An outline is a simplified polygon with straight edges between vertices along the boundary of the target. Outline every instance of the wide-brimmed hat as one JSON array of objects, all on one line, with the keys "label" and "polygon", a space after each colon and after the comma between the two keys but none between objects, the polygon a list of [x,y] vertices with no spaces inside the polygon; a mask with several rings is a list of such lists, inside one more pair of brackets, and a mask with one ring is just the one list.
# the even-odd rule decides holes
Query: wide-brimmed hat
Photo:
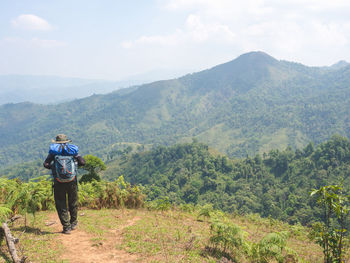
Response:
[{"label": "wide-brimmed hat", "polygon": [[72,142],[72,140],[68,139],[66,135],[64,134],[59,134],[57,135],[55,141],[53,138],[52,142],[55,143],[63,143]]}]

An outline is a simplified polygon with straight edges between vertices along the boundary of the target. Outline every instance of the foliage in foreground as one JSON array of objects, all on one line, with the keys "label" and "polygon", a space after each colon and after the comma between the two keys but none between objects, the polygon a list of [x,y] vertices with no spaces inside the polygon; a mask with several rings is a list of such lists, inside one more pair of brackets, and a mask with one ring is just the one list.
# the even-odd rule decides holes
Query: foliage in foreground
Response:
[{"label": "foliage in foreground", "polygon": [[[330,215],[334,214],[335,220],[338,216],[338,226],[330,225],[331,216],[328,219],[328,225],[319,223],[314,225],[312,229],[303,227],[299,224],[287,228],[282,225],[276,220],[271,218],[267,219],[263,219],[259,215],[253,214],[245,216],[249,221],[259,224],[268,221],[270,226],[277,226],[274,232],[267,233],[258,240],[247,240],[248,233],[239,226],[232,222],[232,216],[214,209],[212,205],[196,206],[189,204],[180,205],[180,210],[197,214],[197,220],[201,222],[210,222],[210,237],[207,246],[208,252],[213,256],[219,258],[224,257],[235,262],[250,262],[254,263],[283,262],[299,262],[297,253],[286,245],[290,235],[299,236],[306,232],[309,232],[308,237],[322,247],[326,263],[337,262],[344,262],[344,259],[348,257],[349,239],[345,234],[347,230],[345,224],[346,217],[347,213],[345,196],[342,195],[341,186],[323,186],[321,189],[313,191],[313,194],[320,195],[319,202],[322,206],[326,204],[326,210],[331,209]],[[149,202],[146,205],[149,210],[163,211],[171,211],[173,206],[168,198],[162,198]],[[326,196],[328,203],[322,198]]]},{"label": "foliage in foreground", "polygon": [[[220,211],[211,210],[209,213],[208,206],[204,206],[199,210],[198,215],[200,216],[205,214],[210,223],[210,234],[209,243],[207,247],[211,254],[217,257],[223,257],[234,260],[234,262],[268,263],[275,260],[278,262],[284,262],[288,259],[289,260],[297,261],[296,253],[291,249],[287,247],[287,241],[290,235],[289,231],[273,232],[268,233],[259,240],[255,241],[249,240],[246,238],[250,235],[238,225],[232,222],[232,218],[231,218]],[[262,217],[258,221],[263,222]]]},{"label": "foliage in foreground", "polygon": [[340,263],[344,262],[344,242],[346,245],[346,233],[347,231],[346,224],[349,211],[348,205],[350,200],[350,195],[345,195],[344,193],[343,184],[338,185],[331,185],[322,187],[311,192],[311,196],[315,195],[317,198],[317,202],[323,210],[324,214],[323,221],[313,225],[314,232],[313,233],[313,237],[316,241],[323,249],[324,259],[326,263],[336,262]]},{"label": "foliage in foreground", "polygon": [[[52,188],[52,181],[47,177],[41,177],[28,182],[21,182],[20,180],[0,178],[0,216],[3,221],[10,213],[8,212],[23,214],[32,213],[34,216],[37,211],[42,211],[52,209],[54,208],[54,202]],[[89,208],[120,208],[124,207],[131,208],[137,208],[143,206],[145,196],[142,193],[141,189],[137,186],[132,186],[124,181],[123,177],[119,177],[116,181],[112,182],[102,181],[96,181],[80,184],[78,192],[79,198],[79,206]]]},{"label": "foliage in foreground", "polygon": [[[322,251],[318,246],[307,239],[308,228],[300,226],[292,226],[277,220],[262,218],[257,215],[247,215],[243,217],[238,215],[227,214],[205,207],[194,207],[186,204],[175,209],[172,205],[166,209],[162,203],[168,203],[164,200],[158,202],[159,206],[148,206],[149,209],[83,209],[83,215],[79,219],[79,229],[89,235],[91,246],[104,249],[108,247],[111,253],[117,253],[114,249],[119,250],[123,249],[132,254],[133,258],[137,258],[143,262],[186,262],[190,263],[205,262],[209,263],[224,262],[258,263],[275,262],[305,262],[322,263]],[[53,232],[55,227],[45,225],[48,219],[52,218],[52,212],[43,212],[36,213],[36,220],[32,223],[33,217],[28,216],[30,228],[23,234],[23,221],[17,220],[13,228],[15,236],[21,235],[20,243],[21,251],[33,262],[41,262],[40,259],[47,258],[49,262],[64,262],[61,256],[63,248]],[[198,220],[199,214],[207,214],[204,219]],[[124,238],[116,239],[115,233]],[[221,229],[232,229],[226,232]],[[280,261],[281,257],[285,261]],[[224,245],[226,249],[224,254]]]},{"label": "foliage in foreground", "polygon": [[[161,207],[157,208],[152,206],[150,211],[146,211],[133,226],[128,227],[125,231],[123,248],[132,253],[140,253],[145,258],[150,258],[159,262],[240,262],[249,263],[286,262],[321,262],[322,253],[319,247],[307,240],[307,228],[300,226],[298,230],[293,226],[278,221],[271,223],[269,219],[265,219],[255,215],[245,217],[229,214],[225,214],[219,211],[212,210],[209,216],[202,220],[197,219],[203,207],[194,207],[183,206],[163,211]],[[149,259],[144,262],[155,262]]]},{"label": "foliage in foreground", "polygon": [[[130,262],[186,262],[190,263],[205,262],[209,263],[224,262],[223,255],[210,253],[209,249],[211,233],[209,221],[197,221],[198,208],[192,212],[184,212],[180,209],[171,209],[167,211],[159,211],[140,209],[85,209],[81,211],[84,215],[79,217],[79,230],[84,232],[95,251],[99,253],[108,249],[110,255],[116,255],[122,250],[126,250],[131,258]],[[64,255],[65,249],[60,242],[54,225],[49,226],[45,224],[51,219],[54,212],[46,211],[37,213],[35,222],[32,216],[28,217],[29,228],[24,232],[23,218],[18,220],[12,225],[11,230],[16,237],[20,236],[20,241],[17,245],[20,253],[27,255],[30,262],[42,262],[42,258],[49,262],[68,262]],[[227,219],[228,223],[236,225],[248,232],[252,232],[257,225],[264,224],[264,232],[259,234],[265,235],[265,232],[275,232],[275,227],[271,227],[266,219],[258,219],[255,223],[247,218],[237,217]],[[298,246],[297,252],[302,255],[300,262],[321,262],[318,260],[313,260],[316,256],[320,257],[322,251],[313,248],[314,244],[306,242],[304,247]],[[0,262],[4,262],[7,254],[5,241],[0,248]],[[292,234],[288,240],[293,245],[297,245],[299,241]],[[282,229],[291,231],[290,226],[285,225]],[[236,262],[255,262],[250,259],[243,261],[243,256],[241,261]],[[116,238],[115,233],[122,238]],[[306,238],[305,233],[301,238]],[[260,238],[253,242],[258,242]]]}]

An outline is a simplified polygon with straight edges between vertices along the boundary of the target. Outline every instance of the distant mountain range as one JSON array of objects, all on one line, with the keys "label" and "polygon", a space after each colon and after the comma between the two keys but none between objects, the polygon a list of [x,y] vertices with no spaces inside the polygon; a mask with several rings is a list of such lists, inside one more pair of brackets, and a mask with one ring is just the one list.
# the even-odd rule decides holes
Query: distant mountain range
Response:
[{"label": "distant mountain range", "polygon": [[111,81],[91,79],[72,78],[53,76],[16,75],[0,75],[0,104],[25,102],[29,102],[43,104],[56,104],[90,96],[94,94],[104,94],[112,92],[122,88],[149,83],[161,79],[175,78],[191,71],[185,70],[172,70],[156,70],[145,73],[132,76],[120,81]]},{"label": "distant mountain range", "polygon": [[30,102],[44,104],[57,103],[61,102],[89,96],[95,93],[106,93],[121,87],[114,83],[100,80],[92,80],[73,78],[65,78],[53,76],[7,75],[0,75],[0,104],[26,102]]},{"label": "distant mountain range", "polygon": [[273,148],[304,147],[310,140],[319,143],[336,133],[350,137],[350,64],[343,61],[329,67],[308,67],[298,63],[277,60],[263,52],[251,52],[240,56],[234,60],[200,72],[186,75],[176,79],[159,81],[113,92],[105,95],[96,95],[56,105],[39,105],[30,103],[8,104],[0,106],[0,144],[2,148],[0,155],[0,165],[6,166],[14,162],[34,160],[45,156],[50,139],[58,133],[67,133],[81,148],[83,153],[90,153],[105,156],[122,142],[144,144],[173,144],[177,142],[189,141],[194,137],[231,156],[239,157],[268,151]]}]

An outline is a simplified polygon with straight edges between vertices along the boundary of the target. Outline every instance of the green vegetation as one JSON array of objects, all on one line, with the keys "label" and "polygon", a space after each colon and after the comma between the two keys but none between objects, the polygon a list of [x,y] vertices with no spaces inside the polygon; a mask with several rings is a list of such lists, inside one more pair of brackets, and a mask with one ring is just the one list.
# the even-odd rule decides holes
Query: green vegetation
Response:
[{"label": "green vegetation", "polygon": [[347,230],[346,225],[347,217],[349,212],[348,208],[348,204],[350,200],[350,195],[344,195],[342,185],[332,185],[328,186],[325,186],[311,192],[311,195],[317,195],[317,201],[324,211],[323,223],[314,225],[314,237],[318,244],[322,245],[325,261],[328,263],[337,262],[341,263],[344,262],[343,254],[345,237]]},{"label": "green vegetation", "polygon": [[43,160],[36,160],[38,161],[34,161],[25,163],[21,163],[17,165],[8,167],[6,168],[0,169],[0,175],[1,177],[5,177],[9,179],[13,179],[17,178],[23,181],[28,181],[36,177],[38,177],[43,176],[48,174],[48,170],[43,167]]},{"label": "green vegetation", "polygon": [[[113,181],[122,175],[128,183],[145,186],[143,191],[147,196],[148,200],[158,200],[156,205],[167,207],[172,202],[179,204],[189,203],[202,205],[212,204],[215,209],[243,214],[258,213],[262,216],[276,218],[294,224],[299,222],[303,224],[310,224],[321,219],[324,211],[316,204],[316,198],[309,199],[309,193],[311,189],[317,189],[326,185],[338,184],[343,177],[344,192],[348,191],[350,184],[349,172],[350,168],[350,143],[348,139],[340,136],[334,136],[328,141],[320,144],[316,147],[311,143],[302,149],[293,150],[289,147],[284,150],[272,150],[265,154],[243,159],[231,159],[216,152],[207,146],[197,141],[190,143],[180,144],[169,147],[161,146],[156,147],[149,151],[145,151],[143,147],[138,147],[139,152],[129,145],[124,145],[124,150],[112,155],[107,163],[107,170],[102,172],[102,178]],[[16,167],[12,169],[8,168],[9,174],[15,175]],[[24,169],[17,170],[26,174]],[[160,199],[168,200],[161,203]],[[36,171],[33,167],[29,171]]]},{"label": "green vegetation", "polygon": [[134,253],[142,254],[146,262],[153,262],[156,258],[158,262],[176,262],[180,258],[179,262],[227,262],[231,261],[236,262],[273,262],[281,258],[286,261],[279,262],[322,262],[322,250],[307,240],[307,228],[300,227],[299,231],[292,230],[291,226],[278,221],[271,222],[267,219],[256,216],[247,217],[235,216],[217,211],[213,213],[211,218],[205,221],[200,221],[196,219],[201,208],[197,207],[193,212],[184,212],[181,208],[164,211],[157,211],[138,212],[139,218],[135,224],[126,228],[122,247],[128,251]]},{"label": "green vegetation", "polygon": [[[79,211],[79,233],[71,234],[76,240],[84,236],[84,245],[89,252],[96,251],[99,259],[102,252],[107,250],[109,255],[117,255],[124,252],[130,262],[187,262],[191,263],[204,262],[213,263],[218,262],[227,262],[231,259],[239,257],[241,263],[274,262],[276,253],[284,258],[285,262],[303,262],[322,263],[322,250],[315,244],[309,241],[307,235],[308,229],[300,226],[296,229],[289,225],[276,220],[272,222],[268,219],[264,219],[254,215],[244,217],[225,214],[221,214],[221,219],[228,225],[235,225],[243,234],[243,242],[247,245],[246,250],[240,250],[238,255],[227,248],[225,254],[221,249],[221,245],[211,241],[217,234],[212,225],[212,218],[205,221],[197,221],[197,215],[200,207],[195,208],[192,212],[186,212],[181,208],[172,207],[167,211],[139,209],[105,209],[97,210],[83,209]],[[37,212],[35,222],[31,216],[27,219],[29,226],[25,232],[23,218],[11,224],[11,230],[15,237],[20,237],[19,248],[20,256],[26,255],[31,262],[42,262],[43,258],[47,262],[71,262],[67,257],[67,249],[61,241],[67,237],[62,238],[58,231],[59,227],[55,225],[47,226],[55,217],[55,212],[51,211]],[[9,256],[3,241],[0,247],[0,262],[6,262]],[[83,258],[90,255],[84,252]],[[73,249],[78,250],[79,246]]]},{"label": "green vegetation", "polygon": [[[57,238],[57,234],[53,233],[50,227],[45,224],[48,220],[48,216],[54,212],[51,211],[37,212],[35,219],[31,216],[27,216],[27,222],[25,222],[24,218],[19,219],[12,223],[9,223],[12,235],[21,239],[17,245],[17,251],[21,257],[24,255],[28,256],[28,261],[33,262],[42,262],[43,258],[47,263],[62,262],[57,260],[60,256],[64,248]],[[0,263],[7,263],[12,262],[6,243],[2,235],[0,241]]]},{"label": "green vegetation", "polygon": [[101,179],[99,175],[98,176],[98,172],[105,170],[106,170],[106,167],[103,161],[99,158],[95,156],[91,155],[85,155],[84,158],[86,162],[84,167],[83,169],[87,171],[88,171],[88,173],[83,175],[79,182],[81,183],[90,182],[93,180],[100,181]]},{"label": "green vegetation", "polygon": [[[89,234],[89,245],[98,248],[108,244],[109,250],[124,250],[132,254],[136,262],[138,257],[145,262],[173,262],[180,257],[183,262],[208,262],[227,261],[253,263],[282,262],[321,262],[321,247],[317,248],[315,244],[308,240],[309,236],[316,237],[316,241],[325,248],[323,235],[325,228],[316,228],[310,229],[297,224],[293,226],[271,218],[263,218],[256,214],[249,214],[242,216],[235,213],[227,213],[214,209],[212,205],[196,206],[189,204],[174,206],[166,197],[145,203],[147,209],[125,210],[125,208],[139,208],[144,206],[144,196],[140,187],[129,185],[122,176],[112,183],[102,180],[83,183],[79,187],[79,207],[84,208],[94,208],[80,213],[80,230]],[[0,210],[3,219],[12,212],[24,214],[24,222],[16,223],[13,230],[16,235],[21,235],[21,252],[33,259],[45,258],[51,262],[61,262],[63,248],[61,243],[55,237],[52,232],[44,223],[46,215],[46,221],[53,217],[39,211],[53,209],[53,199],[51,193],[51,182],[44,177],[24,183],[17,179],[0,179],[0,205],[6,210]],[[319,203],[326,205],[326,211],[331,206],[341,228],[332,230],[337,232],[337,243],[332,243],[335,239],[334,233],[327,235],[331,259],[344,260],[349,257],[347,246],[341,244],[349,244],[346,235],[347,212],[346,207],[349,200],[344,198],[341,186],[326,186],[312,192],[318,199]],[[115,243],[116,238],[114,233],[124,236],[119,243]],[[329,227],[327,234],[331,231],[331,224],[320,226]],[[6,252],[2,252],[2,256],[6,259]],[[336,252],[336,248],[341,248],[341,252]],[[200,145],[196,142],[189,146]],[[28,239],[37,240],[29,243]],[[33,214],[27,218],[27,213]],[[112,210],[117,207],[121,210]]]},{"label": "green vegetation", "polygon": [[[44,220],[50,220],[44,215],[48,215],[47,210],[54,210],[54,203],[52,189],[52,181],[45,177],[41,177],[26,183],[16,179],[8,180],[10,179],[0,178],[0,218],[1,222],[8,221],[16,237],[20,237],[19,251],[30,257],[31,262],[42,262],[43,258],[47,262],[66,262],[57,259],[62,255],[62,244],[57,240],[57,236],[47,226]],[[111,209],[139,208],[143,206],[144,202],[144,196],[138,186],[132,186],[120,177],[114,182],[98,181],[94,180],[79,185],[79,207],[98,209],[110,208]],[[9,262],[9,257],[3,237],[3,235],[0,235],[0,263],[3,259]],[[19,222],[12,223],[8,218],[16,214],[24,215]],[[97,231],[104,225],[96,226],[95,224],[89,227]]]},{"label": "green vegetation", "polygon": [[281,263],[288,261],[286,260],[292,261],[296,261],[295,251],[292,251],[291,253],[289,248],[289,254],[285,253],[287,242],[289,232],[276,232],[274,233],[269,233],[258,242],[259,243],[253,244],[251,255],[252,259],[253,257],[253,262],[266,263],[270,262],[274,260]]},{"label": "green vegetation", "polygon": [[213,204],[214,208],[242,214],[257,213],[264,217],[272,217],[292,223],[309,224],[319,220],[323,215],[322,209],[318,207],[315,200],[308,197],[311,189],[319,188],[326,185],[339,183],[343,177],[344,191],[348,190],[350,186],[350,141],[342,136],[333,136],[330,140],[315,147],[311,143],[301,150],[292,150],[290,147],[282,151],[278,150],[273,150],[262,156],[258,155],[239,160],[231,160],[225,156],[211,154],[208,146],[197,142],[176,145],[169,147],[159,146],[150,151],[137,153],[117,159],[107,164],[108,168],[103,174],[103,178],[111,180],[123,174],[125,180],[134,184],[140,184],[144,186],[149,200],[168,197],[170,201],[179,204],[188,203],[205,205],[206,204]]},{"label": "green vegetation", "polygon": [[[9,214],[8,208],[13,214],[21,214],[26,216],[29,213],[35,216],[38,211],[44,211],[55,208],[52,189],[52,181],[46,177],[41,177],[26,183],[16,179],[8,180],[10,179],[0,178],[0,199],[1,215],[3,219],[5,214]],[[125,207],[130,208],[135,208],[143,206],[145,196],[143,194],[138,186],[132,186],[124,181],[123,176],[114,182],[98,181],[94,180],[79,185],[79,206],[89,208],[121,208]]]},{"label": "green vegetation", "polygon": [[0,144],[2,148],[0,155],[0,165],[4,167],[21,162],[45,158],[50,140],[57,134],[63,131],[81,148],[81,154],[94,154],[106,161],[111,152],[119,152],[125,149],[117,143],[130,143],[146,145],[171,145],[182,142],[187,142],[194,137],[231,157],[254,156],[258,153],[268,152],[272,149],[303,148],[310,140],[318,144],[328,139],[335,133],[350,137],[350,124],[347,118],[350,114],[350,91],[349,66],[333,68],[311,68],[299,64],[276,60],[260,51],[243,55],[235,60],[201,72],[190,74],[178,79],[156,82],[140,86],[125,92],[117,92],[106,95],[96,95],[86,98],[56,105],[38,105],[27,103],[0,105]]},{"label": "green vegetation", "polygon": [[[221,254],[231,258],[231,257],[237,261],[241,259],[245,255],[249,255],[250,251],[248,250],[250,249],[249,245],[245,240],[244,234],[248,234],[242,231],[240,227],[235,224],[231,223],[230,221],[225,218],[215,218],[210,225],[210,230],[211,232],[209,241],[210,245],[214,246],[215,254],[219,255]],[[234,256],[228,256],[232,254]]]},{"label": "green vegetation", "polygon": [[42,177],[37,181],[32,180],[27,183],[22,183],[19,179],[10,180],[4,179],[0,179],[0,204],[6,207],[11,210],[14,214],[21,214],[25,216],[25,227],[27,227],[27,213],[31,214],[35,217],[37,211],[46,210],[54,207],[53,195],[51,193],[51,182]]},{"label": "green vegetation", "polygon": [[[347,257],[348,236],[346,231],[349,227],[348,212],[350,181],[350,141],[345,136],[350,137],[350,125],[347,118],[350,114],[349,66],[333,68],[310,68],[297,64],[276,60],[260,52],[244,55],[233,61],[211,69],[172,80],[155,82],[123,92],[91,97],[57,105],[36,105],[29,103],[0,105],[0,144],[2,148],[0,155],[1,175],[9,178],[0,178],[0,218],[3,222],[13,213],[24,214],[24,227],[35,233],[42,229],[44,210],[52,208],[51,181],[46,177],[40,160],[44,160],[50,139],[63,130],[81,149],[87,160],[86,171],[79,186],[79,206],[94,209],[86,210],[89,216],[82,220],[82,229],[93,236],[94,246],[99,247],[110,238],[110,231],[124,223],[123,238],[118,247],[152,261],[216,262],[222,258],[239,262],[321,262],[322,251],[326,262],[341,261]],[[126,213],[124,208],[142,208],[145,198],[148,211],[141,209]],[[45,251],[40,251],[40,256],[54,262],[56,254],[45,255]],[[119,208],[127,214],[126,220],[119,210],[108,211],[103,208]],[[52,239],[48,236],[39,238],[41,242],[51,243]],[[32,244],[25,244],[27,251],[39,249]],[[307,240],[307,234],[316,241],[319,247]],[[103,218],[111,213],[119,219]],[[314,225],[310,234],[304,226]],[[278,219],[293,225],[282,224]],[[318,189],[310,196],[311,189]],[[94,220],[99,226],[91,225]],[[18,233],[24,230],[18,226]]]}]

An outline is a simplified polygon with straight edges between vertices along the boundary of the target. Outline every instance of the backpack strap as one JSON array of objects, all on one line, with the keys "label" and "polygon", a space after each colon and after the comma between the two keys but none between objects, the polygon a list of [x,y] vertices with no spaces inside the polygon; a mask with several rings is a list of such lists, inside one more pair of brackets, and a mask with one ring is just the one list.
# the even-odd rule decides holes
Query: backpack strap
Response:
[{"label": "backpack strap", "polygon": [[62,144],[61,144],[59,148],[59,151],[60,153],[61,151],[62,155],[66,155],[64,154],[66,151],[67,155],[70,155],[71,151],[69,147],[66,143]]},{"label": "backpack strap", "polygon": [[65,144],[65,148],[68,154],[71,152],[71,151],[68,145]]},{"label": "backpack strap", "polygon": [[63,155],[63,153],[64,147],[62,145],[64,144],[60,144],[58,151],[59,152]]},{"label": "backpack strap", "polygon": [[68,148],[70,147],[65,143],[64,144],[60,144],[58,151],[62,154],[60,155],[65,155],[65,151],[69,156],[69,153],[72,151]]}]

